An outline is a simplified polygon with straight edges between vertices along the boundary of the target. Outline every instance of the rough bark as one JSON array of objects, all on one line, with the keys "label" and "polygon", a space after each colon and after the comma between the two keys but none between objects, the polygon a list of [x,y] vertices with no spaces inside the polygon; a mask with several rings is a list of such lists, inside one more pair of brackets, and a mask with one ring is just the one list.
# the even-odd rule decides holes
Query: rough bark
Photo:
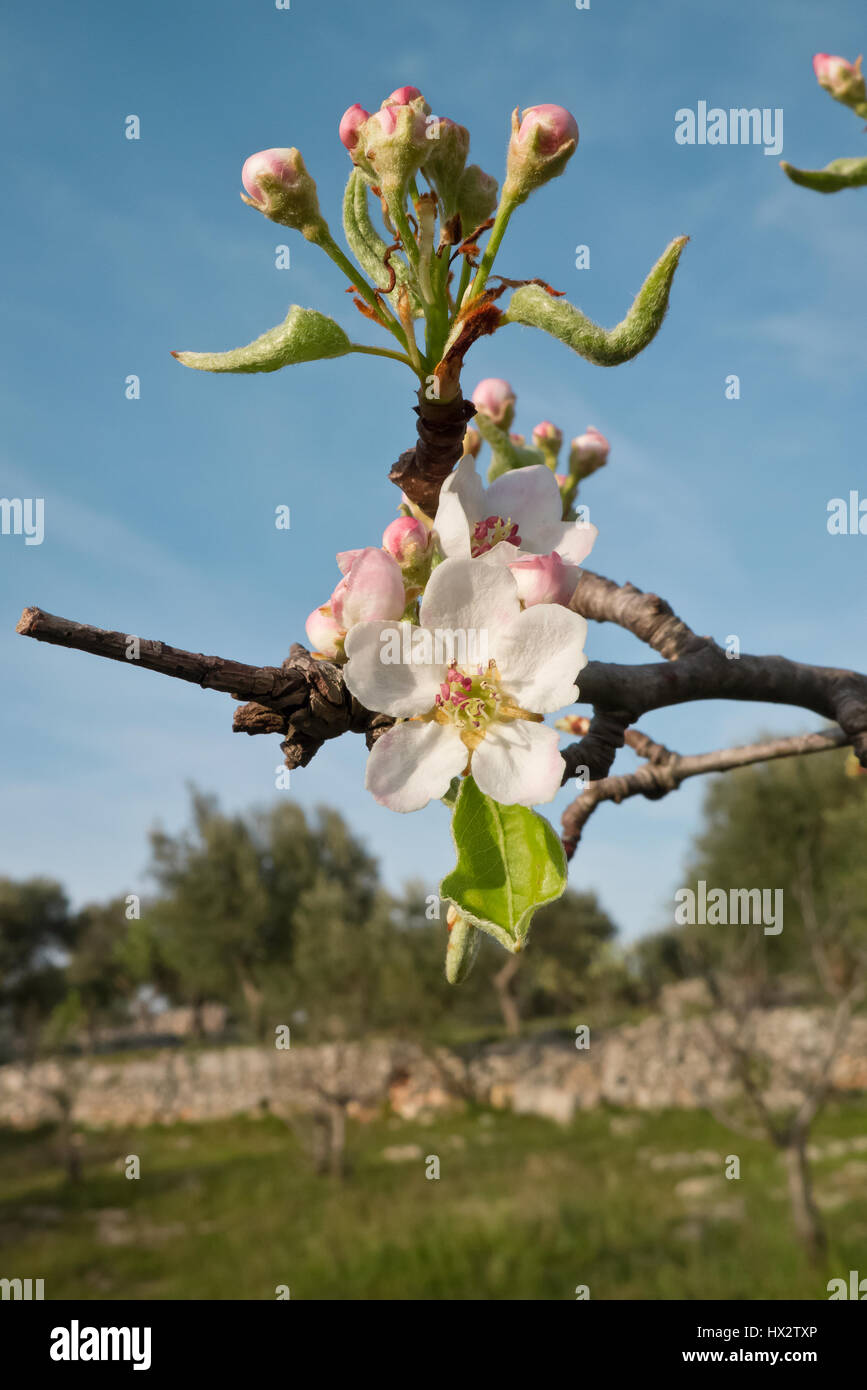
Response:
[{"label": "rough bark", "polygon": [[475,414],[475,407],[459,395],[446,402],[428,400],[423,387],[419,392],[419,404],[415,409],[417,416],[417,442],[413,448],[402,453],[390,472],[389,479],[429,516],[435,515],[441,486],[461,457],[466,426]]}]

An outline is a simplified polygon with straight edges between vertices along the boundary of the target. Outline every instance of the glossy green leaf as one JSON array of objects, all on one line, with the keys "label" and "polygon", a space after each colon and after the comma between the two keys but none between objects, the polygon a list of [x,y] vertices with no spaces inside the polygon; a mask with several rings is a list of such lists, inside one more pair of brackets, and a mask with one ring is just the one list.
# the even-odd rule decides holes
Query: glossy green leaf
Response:
[{"label": "glossy green leaf", "polygon": [[452,901],[470,924],[488,933],[514,954],[523,948],[535,909],[560,897],[566,887],[566,862],[563,847],[551,824],[535,812],[522,806],[501,804],[482,794],[471,776],[463,780],[453,815],[452,832],[458,855],[457,867],[442,881],[440,895]]}]

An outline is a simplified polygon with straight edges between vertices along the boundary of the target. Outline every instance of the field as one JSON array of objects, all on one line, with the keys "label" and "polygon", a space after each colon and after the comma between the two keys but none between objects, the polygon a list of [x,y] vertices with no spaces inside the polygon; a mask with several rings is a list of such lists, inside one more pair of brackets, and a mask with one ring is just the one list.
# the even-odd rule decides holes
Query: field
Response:
[{"label": "field", "polygon": [[[737,1139],[704,1114],[591,1111],[564,1129],[540,1118],[479,1110],[421,1125],[387,1117],[349,1127],[350,1172],[344,1184],[314,1175],[302,1142],[274,1117],[84,1135],[82,1181],[71,1185],[59,1164],[53,1132],[0,1133],[0,1242],[3,1276],[45,1278],[45,1298],[274,1299],[278,1285],[288,1285],[293,1299],[574,1299],[577,1285],[587,1284],[592,1299],[827,1298],[826,1280],[864,1265],[867,1202],[867,1100],[835,1104],[817,1128],[816,1189],[830,1238],[828,1267],[811,1271],[793,1240],[781,1165],[769,1147]],[[124,1177],[124,1160],[132,1153],[140,1157],[141,1178]],[[739,1155],[741,1178],[724,1178],[724,1157]],[[425,1177],[427,1156],[439,1156],[440,1179]]]}]

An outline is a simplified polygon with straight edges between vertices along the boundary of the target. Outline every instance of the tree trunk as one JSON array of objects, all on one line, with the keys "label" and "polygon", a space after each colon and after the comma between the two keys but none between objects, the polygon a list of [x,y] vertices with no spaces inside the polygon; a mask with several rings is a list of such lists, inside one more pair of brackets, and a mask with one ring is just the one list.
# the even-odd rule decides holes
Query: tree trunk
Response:
[{"label": "tree trunk", "polygon": [[512,990],[512,983],[520,967],[520,956],[510,955],[503,966],[493,975],[493,981],[507,1033],[511,1036],[519,1036],[521,1029],[521,1022],[519,1006],[515,995]]},{"label": "tree trunk", "polygon": [[332,1177],[342,1180],[345,1175],[346,1110],[345,1104],[340,1101],[333,1101],[329,1107],[329,1170]]},{"label": "tree trunk", "polygon": [[811,1175],[807,1158],[804,1139],[796,1139],[783,1150],[787,1174],[790,1203],[797,1235],[804,1246],[811,1264],[820,1264],[826,1252],[826,1237],[814,1199]]},{"label": "tree trunk", "polygon": [[239,970],[240,985],[247,1009],[253,1036],[258,1041],[263,1041],[263,1008],[264,992],[243,970]]}]

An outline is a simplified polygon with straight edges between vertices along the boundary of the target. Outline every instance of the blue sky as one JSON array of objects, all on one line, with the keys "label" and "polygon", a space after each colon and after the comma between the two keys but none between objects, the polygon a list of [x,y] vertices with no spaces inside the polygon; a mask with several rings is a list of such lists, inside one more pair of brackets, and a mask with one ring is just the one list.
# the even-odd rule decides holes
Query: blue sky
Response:
[{"label": "blue sky", "polygon": [[[580,122],[581,144],[565,175],[536,194],[514,219],[496,268],[513,277],[543,276],[605,325],[620,319],[650,266],[673,235],[690,234],[664,330],[642,357],[614,371],[589,366],[552,339],[512,326],[472,350],[464,383],[504,375],[518,391],[518,430],[550,417],[571,437],[593,423],[613,441],[610,464],[583,493],[601,533],[591,562],[598,571],[663,594],[699,632],[739,637],[743,649],[864,668],[866,537],[827,535],[827,500],[867,486],[863,442],[866,192],[823,197],[793,187],[760,147],[676,145],[675,111],[687,106],[783,108],[785,158],[810,168],[866,149],[860,122],[816,87],[810,58],[817,49],[854,58],[867,44],[867,20],[861,0],[732,0],[723,8],[679,0],[594,0],[585,12],[567,0],[407,3],[294,0],[286,12],[268,0],[6,5],[1,99],[5,185],[0,496],[45,498],[45,542],[0,536],[0,653],[3,767],[0,874],[54,873],[78,901],[146,888],[147,828],[185,823],[189,781],[217,792],[228,809],[290,795],[303,805],[338,804],[379,857],[390,885],[414,875],[435,886],[453,860],[444,808],[402,817],[377,806],[363,789],[364,742],[352,735],[329,745],[284,793],[274,790],[279,740],[232,735],[229,698],[14,635],[23,605],[256,664],[278,664],[336,580],[335,551],[377,542],[398,501],[387,467],[412,441],[413,377],[399,364],[355,356],[258,377],[213,377],[180,368],[169,349],[217,350],[251,340],[297,303],[339,316],[358,340],[376,342],[376,330],[356,316],[339,274],[314,246],[292,237],[290,271],[276,270],[273,250],[285,235],[238,199],[240,165],[251,151],[297,144],[318,183],[322,208],[337,233],[348,161],[335,135],[340,113],[356,99],[371,110],[398,84],[420,85],[435,111],[470,127],[473,160],[501,178],[511,108],[548,101],[568,106]],[[702,794],[695,782],[662,802],[602,807],[590,823],[570,880],[594,888],[628,937],[667,921]],[[712,702],[647,718],[644,729],[683,752],[819,725],[800,711]],[[592,627],[590,657],[642,661],[648,653],[624,633]],[[291,531],[273,528],[276,505],[291,506]],[[724,399],[726,374],[740,375],[741,400]],[[575,270],[575,245],[590,245],[591,269]],[[141,400],[124,399],[127,374],[141,377]],[[140,116],[141,140],[123,138],[127,115]]]}]

